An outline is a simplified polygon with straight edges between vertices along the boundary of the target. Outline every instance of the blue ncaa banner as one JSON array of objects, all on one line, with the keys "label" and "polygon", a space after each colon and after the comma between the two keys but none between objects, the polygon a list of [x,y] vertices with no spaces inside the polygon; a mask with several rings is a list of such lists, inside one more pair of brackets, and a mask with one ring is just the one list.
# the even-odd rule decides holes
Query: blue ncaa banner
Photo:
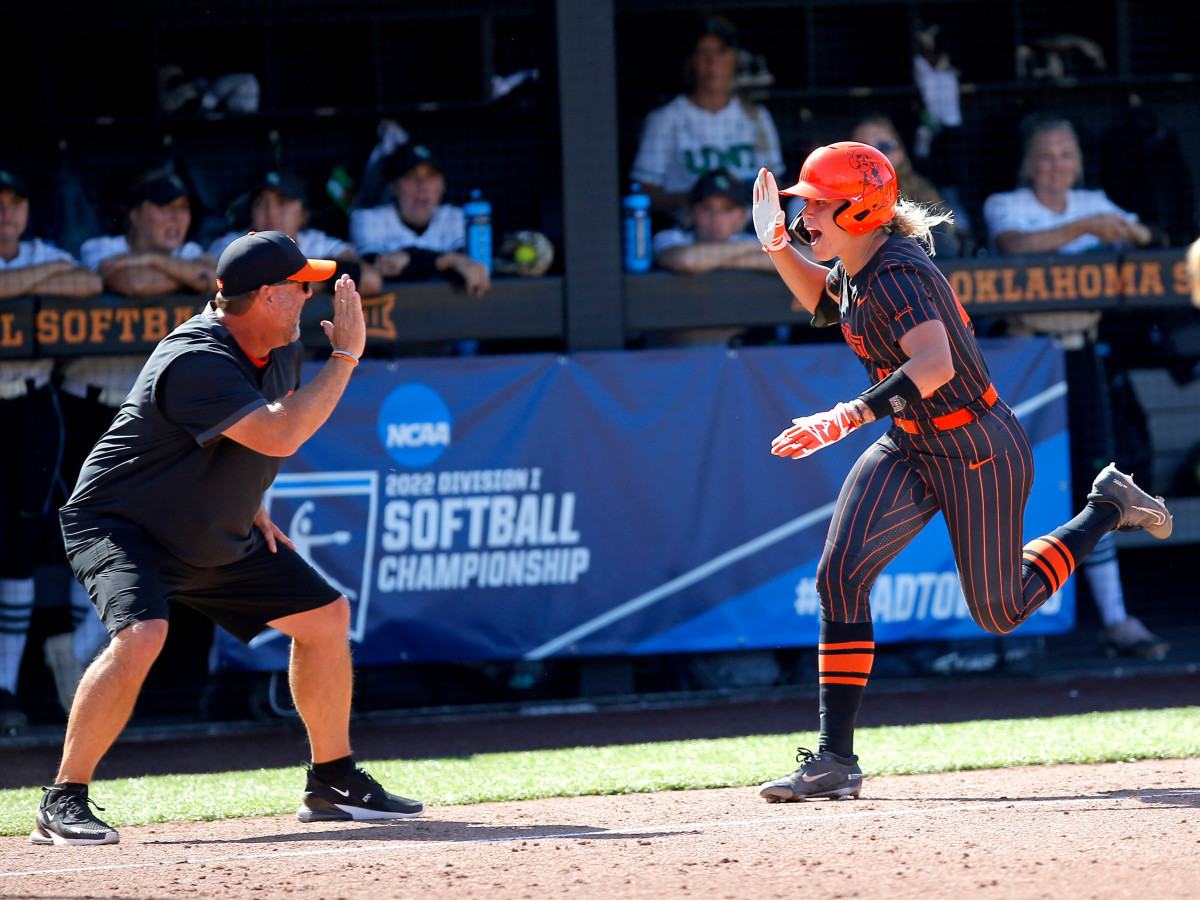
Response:
[{"label": "blue ncaa banner", "polygon": [[[769,453],[770,442],[790,421],[862,392],[865,373],[844,347],[819,345],[725,351],[709,349],[361,362],[344,399],[326,424],[287,464],[266,497],[270,514],[315,568],[350,599],[357,665],[702,651],[815,644],[819,628],[814,576],[838,488],[856,457],[885,427],[870,426],[804,460],[778,459]],[[1037,478],[1026,518],[1026,535],[1046,533],[1071,516],[1062,356],[1047,340],[987,340],[985,350],[999,394],[1018,410],[1035,447]],[[877,641],[981,636],[966,611],[943,521],[937,517],[885,571],[872,595]],[[245,647],[218,629],[218,665],[241,669],[276,670],[287,667],[286,639],[270,630]],[[1024,633],[1061,632],[1074,626],[1073,584],[1069,584],[1021,628]]]}]

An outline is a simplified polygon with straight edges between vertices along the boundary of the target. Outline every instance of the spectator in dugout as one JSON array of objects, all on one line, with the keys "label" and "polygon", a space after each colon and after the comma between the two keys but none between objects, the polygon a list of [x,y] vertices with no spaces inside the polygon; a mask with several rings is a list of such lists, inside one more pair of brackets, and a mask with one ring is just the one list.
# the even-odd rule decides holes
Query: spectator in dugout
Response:
[{"label": "spectator in dugout", "polygon": [[[954,220],[941,223],[933,229],[934,251],[939,257],[968,256],[973,242],[970,235],[970,228],[961,210],[952,209],[937,187],[915,170],[898,129],[890,118],[881,114],[871,114],[860,120],[851,132],[850,140],[870,145],[883,152],[892,164],[896,172],[900,196],[922,204],[954,213]],[[789,205],[789,214],[793,215],[800,211]]]},{"label": "spectator in dugout", "polygon": [[983,211],[991,243],[997,253],[1005,255],[1051,253],[1074,254],[1110,248],[1146,246],[1154,239],[1151,230],[1139,222],[1137,216],[1120,208],[1101,190],[1086,190],[1079,187],[1083,179],[1083,157],[1076,131],[1067,119],[1049,118],[1033,124],[1027,133],[1017,190],[992,194],[985,201]]},{"label": "spectator in dugout", "polygon": [[774,267],[755,234],[746,231],[751,209],[750,190],[744,181],[724,169],[718,169],[701,175],[689,192],[688,211],[685,226],[663,229],[653,236],[654,259],[659,267],[682,274],[697,274],[718,269],[745,269],[774,273]]},{"label": "spectator in dugout", "polygon": [[461,282],[469,294],[482,296],[490,287],[490,274],[486,266],[471,259],[466,252],[466,220],[462,209],[442,202],[447,187],[443,169],[427,146],[409,142],[389,155],[383,164],[394,202],[356,211],[351,214],[349,230],[351,242],[362,258],[377,267],[384,280],[421,281],[441,276]]},{"label": "spectator in dugout", "polygon": [[652,212],[681,218],[686,215],[690,189],[704,172],[722,168],[750,185],[761,167],[782,174],[783,162],[778,131],[768,110],[738,92],[739,40],[736,28],[722,16],[704,19],[686,62],[685,77],[690,89],[647,115],[629,177],[650,196]]},{"label": "spectator in dugout", "polygon": [[[169,169],[154,169],[143,174],[133,184],[128,195],[127,228],[123,235],[95,237],[84,242],[79,251],[83,264],[100,275],[107,291],[131,297],[144,297],[182,292],[208,293],[215,291],[215,259],[194,241],[186,240],[192,222],[191,193],[181,178]],[[63,369],[63,390],[77,398],[92,397],[108,409],[109,420],[130,389],[146,357],[145,355],[85,356],[69,361]]]},{"label": "spectator in dugout", "polygon": [[[170,169],[152,169],[135,180],[127,198],[127,229],[123,235],[95,237],[84,242],[80,250],[81,261],[101,278],[108,292],[132,297],[146,297],[183,292],[201,294],[215,291],[215,259],[194,241],[186,240],[192,221],[191,193],[182,179]],[[65,434],[60,472],[66,493],[73,488],[85,458],[111,422],[147,358],[146,354],[103,354],[61,359],[61,382],[58,394]],[[102,643],[81,640],[71,647],[70,655],[60,646],[53,665],[60,702],[68,709],[76,683]],[[99,621],[84,590],[74,578],[70,580],[72,616],[89,616]],[[202,301],[198,295],[196,305],[198,311]]]},{"label": "spectator in dugout", "polygon": [[[723,168],[702,175],[690,189],[685,226],[663,229],[654,235],[652,244],[655,262],[661,268],[681,274],[694,275],[717,270],[734,269],[774,273],[774,266],[756,235],[745,230],[751,214],[750,188],[743,181]],[[648,334],[646,340],[647,347],[711,345],[727,345],[743,338],[747,329],[740,327],[683,329],[664,336]]]},{"label": "spectator in dugout", "polygon": [[[1083,179],[1083,157],[1077,133],[1069,121],[1058,116],[1033,119],[1027,127],[1017,189],[988,196],[982,209],[992,247],[998,254],[1075,254],[1144,246],[1153,240],[1152,230],[1110,200],[1104,190],[1085,190],[1079,187]],[[1072,478],[1076,498],[1083,496],[1102,467],[1115,457],[1121,424],[1114,425],[1112,361],[1097,349],[1101,311],[1086,309],[1015,314],[1005,317],[1006,332],[1015,336],[1047,335],[1057,338],[1065,352]],[[1104,536],[1080,567],[1101,618],[1100,642],[1111,654],[1161,660],[1170,646],[1126,610],[1116,547],[1111,534]]]},{"label": "spectator in dugout", "polygon": [[[53,545],[57,532],[55,495],[60,428],[51,381],[53,358],[0,360],[0,415],[7,437],[0,444],[0,735],[15,733],[27,723],[16,699],[18,677],[35,600],[34,566],[47,560],[45,550]],[[30,190],[25,179],[10,170],[0,169],[0,301],[34,294],[75,297],[92,297],[103,290],[99,276],[83,267],[66,252],[39,237],[26,237],[30,219]]]},{"label": "spectator in dugout", "polygon": [[[272,171],[267,173],[253,185],[249,194],[249,226],[253,232],[280,231],[293,239],[307,258],[335,259],[338,263],[338,270],[332,280],[312,283],[314,293],[328,290],[343,273],[351,275],[361,296],[377,296],[382,290],[382,278],[377,268],[363,261],[351,244],[316,228],[308,227],[310,215],[307,189],[302,179],[290,172]],[[214,258],[219,259],[223,250],[236,239],[244,235],[246,231],[231,231],[213,241],[208,252]]]}]

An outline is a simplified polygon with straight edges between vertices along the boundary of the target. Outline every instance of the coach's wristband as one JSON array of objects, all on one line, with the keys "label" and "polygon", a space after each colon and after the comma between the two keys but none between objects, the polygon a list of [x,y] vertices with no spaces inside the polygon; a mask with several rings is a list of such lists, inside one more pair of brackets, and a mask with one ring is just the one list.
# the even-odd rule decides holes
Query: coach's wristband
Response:
[{"label": "coach's wristband", "polygon": [[352,366],[357,366],[359,359],[360,358],[346,351],[335,349],[330,354],[331,358],[336,357],[352,362]]},{"label": "coach's wristband", "polygon": [[901,369],[897,369],[878,383],[867,389],[858,399],[862,400],[872,412],[877,420],[900,414],[908,404],[923,399],[920,391],[912,380]]}]

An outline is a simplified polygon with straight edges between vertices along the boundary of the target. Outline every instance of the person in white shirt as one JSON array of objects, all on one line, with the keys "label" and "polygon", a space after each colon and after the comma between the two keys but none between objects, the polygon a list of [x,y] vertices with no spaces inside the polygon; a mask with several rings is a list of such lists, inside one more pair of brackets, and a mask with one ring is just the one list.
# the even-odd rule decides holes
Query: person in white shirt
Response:
[{"label": "person in white shirt", "polygon": [[[1121,209],[1102,191],[1077,188],[1083,177],[1083,157],[1077,133],[1068,119],[1050,118],[1034,123],[1027,132],[1018,189],[989,196],[982,207],[992,249],[999,254],[1072,254],[1140,247],[1152,242],[1153,234],[1133,213]],[[1114,448],[1112,426],[1100,427],[1093,407],[1111,405],[1104,358],[1095,351],[1101,311],[1086,309],[1055,312],[1017,314],[1007,317],[1007,332],[1015,336],[1050,335],[1059,339],[1065,351],[1067,375],[1072,401],[1068,404],[1073,478],[1077,495],[1085,490]],[[1168,653],[1169,644],[1148,630],[1140,620],[1126,611],[1115,544],[1108,534],[1080,566],[1102,621],[1101,642],[1110,653],[1159,660]],[[1090,407],[1080,402],[1082,397],[1090,398]],[[1111,408],[1101,421],[1111,421]]]},{"label": "person in white shirt", "polygon": [[412,281],[426,280],[440,275],[461,280],[469,294],[480,296],[490,288],[490,274],[486,266],[471,259],[466,252],[466,222],[462,208],[442,203],[446,186],[444,173],[432,153],[426,146],[409,142],[384,159],[384,165],[394,202],[370,208],[356,210],[351,214],[349,231],[351,241],[362,258],[376,266],[385,280]]},{"label": "person in white shirt", "polygon": [[1076,254],[1104,248],[1144,246],[1152,241],[1152,233],[1135,215],[1120,208],[1101,190],[1085,190],[1077,187],[1083,176],[1082,154],[1076,133],[1069,120],[1049,119],[1034,126],[1027,136],[1018,189],[991,195],[985,200],[983,212],[993,250],[1004,255],[1051,253]]},{"label": "person in white shirt", "polygon": [[22,238],[28,229],[30,210],[28,184],[17,174],[0,168],[0,300],[26,295],[41,295],[75,297],[94,296],[102,291],[100,278],[82,266],[69,253],[38,237]]},{"label": "person in white shirt", "polygon": [[[216,259],[195,242],[187,240],[192,218],[190,190],[178,175],[169,169],[154,169],[143,174],[133,183],[128,198],[128,226],[125,234],[88,239],[80,248],[81,263],[101,275],[106,291],[131,297],[146,297],[179,292],[214,293]],[[111,356],[83,356],[68,362],[63,369],[63,390],[76,398],[86,398],[93,393],[109,411],[109,419],[123,400],[145,360],[146,354]]]},{"label": "person in white shirt", "polygon": [[[17,732],[27,721],[16,700],[17,682],[35,599],[34,569],[58,533],[52,522],[56,513],[57,467],[61,432],[52,384],[54,358],[0,360],[0,416],[9,438],[0,443],[0,735]],[[100,276],[82,267],[69,253],[38,237],[25,237],[30,217],[30,190],[24,177],[0,168],[0,301],[30,295],[89,297],[102,292]],[[65,641],[71,642],[71,632],[64,632]]]},{"label": "person in white shirt", "polygon": [[[328,289],[342,273],[349,274],[363,297],[377,296],[382,290],[382,277],[375,267],[364,262],[350,243],[318,229],[309,227],[308,192],[301,178],[289,172],[272,171],[267,173],[253,185],[249,194],[250,227],[254,232],[280,231],[292,238],[308,258],[335,259],[339,264],[338,274],[330,281],[313,283],[314,294]],[[231,231],[214,240],[209,246],[209,254],[216,259],[235,240],[244,235],[245,231]]]},{"label": "person in white shirt", "polygon": [[782,174],[783,159],[777,130],[768,109],[740,95],[735,85],[738,68],[738,35],[733,25],[722,17],[713,17],[705,21],[686,64],[690,90],[647,115],[629,178],[650,195],[652,212],[684,215],[690,190],[700,176],[711,170],[724,169],[750,185],[762,166]]},{"label": "person in white shirt", "polygon": [[[82,263],[101,277],[106,291],[135,298],[177,293],[215,293],[216,259],[187,237],[192,221],[191,192],[175,171],[160,168],[145,172],[132,184],[127,200],[127,228],[125,234],[87,239],[79,249]],[[148,355],[144,354],[87,355],[61,361],[61,383],[58,394],[65,434],[60,470],[66,493],[70,493],[87,454],[107,428],[134,383]],[[69,709],[77,683],[85,667],[109,638],[101,625],[100,643],[78,640],[68,649],[59,647],[54,667],[60,703]],[[72,610],[87,609],[92,605],[81,585],[71,579]],[[204,304],[201,296],[196,296],[197,310]],[[91,611],[85,621],[99,620]]]}]

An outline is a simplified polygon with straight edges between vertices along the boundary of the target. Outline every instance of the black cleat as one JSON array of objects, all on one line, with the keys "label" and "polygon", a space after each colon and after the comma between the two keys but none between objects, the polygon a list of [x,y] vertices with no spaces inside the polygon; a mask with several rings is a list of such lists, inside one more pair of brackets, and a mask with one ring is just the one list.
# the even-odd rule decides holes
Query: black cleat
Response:
[{"label": "black cleat", "polygon": [[373,778],[361,768],[356,768],[349,774],[332,782],[326,782],[309,771],[303,801],[297,812],[298,819],[305,822],[396,819],[421,816],[425,808],[424,803],[390,794]]},{"label": "black cleat", "polygon": [[44,793],[35,820],[35,827],[30,836],[31,843],[62,845],[88,845],[115,844],[119,842],[118,831],[100,820],[89,808],[89,804],[102,811],[104,810],[88,798],[87,785],[72,785],[67,787],[57,786],[43,788]]},{"label": "black cleat", "polygon": [[802,765],[792,773],[777,780],[760,785],[760,796],[771,802],[791,802],[825,797],[835,799],[858,798],[863,782],[862,772],[857,763],[858,756],[846,758],[839,757],[825,750],[815,754],[802,746],[798,751],[797,760]]},{"label": "black cleat", "polygon": [[1152,497],[1136,485],[1131,476],[1120,473],[1111,462],[1095,478],[1091,493],[1087,496],[1088,501],[1110,503],[1117,507],[1120,517],[1117,530],[1123,532],[1144,530],[1157,539],[1167,539],[1173,530],[1173,518],[1161,497]]}]

